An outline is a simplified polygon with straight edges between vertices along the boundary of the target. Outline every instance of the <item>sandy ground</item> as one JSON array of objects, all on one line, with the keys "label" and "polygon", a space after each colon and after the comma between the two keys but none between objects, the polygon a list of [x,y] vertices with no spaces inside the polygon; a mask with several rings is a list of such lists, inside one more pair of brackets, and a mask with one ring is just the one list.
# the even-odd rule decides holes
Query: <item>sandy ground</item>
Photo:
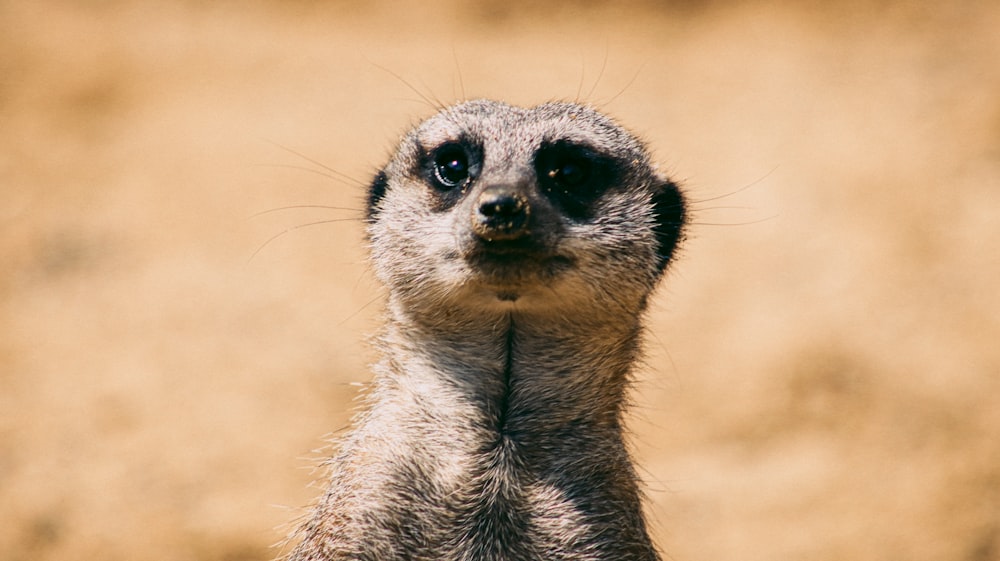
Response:
[{"label": "sandy ground", "polygon": [[[652,306],[647,362],[635,389],[634,444],[646,481],[657,542],[672,561],[931,560],[994,561],[1000,558],[1000,6],[994,3],[707,3],[495,2],[417,5],[294,2],[0,2],[0,519],[0,560],[266,560],[318,489],[311,485],[328,436],[345,427],[372,354],[364,340],[376,326],[381,294],[365,264],[360,217],[363,185],[405,127],[433,110],[421,96],[445,101],[486,96],[523,104],[576,97],[600,105],[649,141],[665,169],[684,182],[698,210],[688,243]],[[344,210],[298,209],[260,213],[290,205],[331,205]]]}]

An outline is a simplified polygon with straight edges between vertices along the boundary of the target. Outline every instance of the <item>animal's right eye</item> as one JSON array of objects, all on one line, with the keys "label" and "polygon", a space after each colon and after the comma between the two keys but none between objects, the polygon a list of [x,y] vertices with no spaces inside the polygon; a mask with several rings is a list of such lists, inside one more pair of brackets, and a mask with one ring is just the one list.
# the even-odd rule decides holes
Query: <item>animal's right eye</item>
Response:
[{"label": "animal's right eye", "polygon": [[576,219],[588,218],[592,204],[616,183],[619,171],[615,160],[585,145],[565,140],[558,141],[543,144],[536,153],[534,164],[538,182],[543,194],[560,207],[570,216]]},{"label": "animal's right eye", "polygon": [[460,186],[468,180],[471,174],[469,157],[463,146],[455,143],[449,143],[438,148],[433,155],[433,170],[435,182],[439,188],[449,190]]}]

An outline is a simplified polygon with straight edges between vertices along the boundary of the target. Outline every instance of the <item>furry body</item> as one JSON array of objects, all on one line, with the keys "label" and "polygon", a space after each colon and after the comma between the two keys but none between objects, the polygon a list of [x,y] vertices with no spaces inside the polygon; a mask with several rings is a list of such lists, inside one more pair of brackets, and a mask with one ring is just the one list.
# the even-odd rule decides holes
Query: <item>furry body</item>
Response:
[{"label": "furry body", "polygon": [[386,320],[367,408],[331,463],[332,484],[309,521],[291,558],[298,561],[335,559],[459,561],[594,560],[653,560],[659,558],[647,534],[636,475],[623,437],[622,415],[630,373],[639,356],[643,314],[648,297],[674,254],[686,215],[678,187],[654,170],[643,144],[608,118],[585,106],[555,102],[527,109],[479,99],[444,109],[409,132],[369,189],[368,233],[375,272],[388,289]]}]

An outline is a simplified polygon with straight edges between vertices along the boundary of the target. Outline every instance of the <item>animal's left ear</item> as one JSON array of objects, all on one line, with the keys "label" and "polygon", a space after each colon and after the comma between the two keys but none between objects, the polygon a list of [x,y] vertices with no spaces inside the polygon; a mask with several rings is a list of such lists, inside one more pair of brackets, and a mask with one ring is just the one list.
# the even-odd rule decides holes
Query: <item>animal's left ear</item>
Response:
[{"label": "animal's left ear", "polygon": [[656,224],[655,233],[658,244],[657,257],[658,272],[662,273],[675,253],[677,247],[683,236],[683,230],[687,212],[684,198],[677,184],[669,180],[664,180],[657,190],[653,197],[654,212]]},{"label": "animal's left ear", "polygon": [[379,171],[374,178],[367,191],[366,211],[366,219],[369,223],[374,220],[378,212],[378,206],[388,187],[388,179],[385,171]]}]

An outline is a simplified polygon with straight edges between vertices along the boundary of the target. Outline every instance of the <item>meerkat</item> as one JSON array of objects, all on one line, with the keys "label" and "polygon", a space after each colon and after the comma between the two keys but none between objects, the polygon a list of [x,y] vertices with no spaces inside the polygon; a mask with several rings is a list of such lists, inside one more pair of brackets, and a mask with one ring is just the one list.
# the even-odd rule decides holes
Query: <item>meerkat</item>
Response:
[{"label": "meerkat", "polygon": [[656,170],[642,141],[592,107],[561,101],[525,108],[478,99],[447,107],[406,133],[386,166],[377,173],[367,193],[367,236],[375,275],[388,289],[385,324],[377,343],[380,354],[364,410],[330,462],[332,484],[303,528],[290,558],[297,561],[341,560],[514,561],[543,560],[659,560],[644,519],[638,480],[623,433],[623,415],[631,373],[639,358],[644,309],[681,239],[686,215],[684,197],[676,184]]}]

